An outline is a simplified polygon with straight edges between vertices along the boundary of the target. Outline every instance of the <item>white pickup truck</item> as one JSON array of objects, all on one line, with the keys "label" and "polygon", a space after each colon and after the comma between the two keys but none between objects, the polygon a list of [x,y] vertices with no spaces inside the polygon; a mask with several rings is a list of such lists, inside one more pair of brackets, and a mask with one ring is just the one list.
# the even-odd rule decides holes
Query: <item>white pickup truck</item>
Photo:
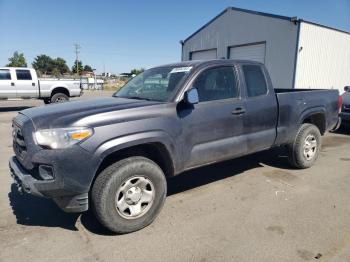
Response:
[{"label": "white pickup truck", "polygon": [[46,104],[62,102],[68,101],[70,97],[82,96],[81,80],[49,79],[38,79],[36,71],[30,68],[0,67],[0,100],[13,99],[42,99]]}]

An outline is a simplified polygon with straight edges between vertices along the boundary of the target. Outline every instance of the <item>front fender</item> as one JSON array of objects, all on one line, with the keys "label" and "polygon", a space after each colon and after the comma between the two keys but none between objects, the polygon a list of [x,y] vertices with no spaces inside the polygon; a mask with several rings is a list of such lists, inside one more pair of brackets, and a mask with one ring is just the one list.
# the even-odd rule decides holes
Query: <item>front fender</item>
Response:
[{"label": "front fender", "polygon": [[169,155],[171,162],[173,171],[176,171],[179,162],[179,158],[177,153],[175,149],[175,144],[173,140],[170,135],[163,131],[159,130],[145,132],[130,134],[115,138],[111,140],[107,141],[99,146],[96,150],[94,154],[94,158],[97,159],[99,158],[99,162],[98,167],[102,163],[105,158],[110,155],[121,150],[136,146],[152,143],[158,143],[165,147]]},{"label": "front fender", "polygon": [[157,142],[163,144],[167,149],[171,155],[174,155],[175,150],[174,143],[170,137],[166,132],[162,131],[149,131],[151,132],[146,132],[130,134],[125,136],[118,137],[114,139],[108,141],[100,145],[97,149],[95,153],[97,155],[102,159],[114,152],[130,147],[144,144],[149,143],[153,143]]}]

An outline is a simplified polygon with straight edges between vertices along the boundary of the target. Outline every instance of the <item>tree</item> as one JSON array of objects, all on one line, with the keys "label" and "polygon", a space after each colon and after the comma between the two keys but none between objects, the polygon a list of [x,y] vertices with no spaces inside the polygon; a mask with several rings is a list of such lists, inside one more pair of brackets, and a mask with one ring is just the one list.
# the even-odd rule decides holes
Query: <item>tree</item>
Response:
[{"label": "tree", "polygon": [[132,69],[130,73],[133,75],[137,75],[143,72],[144,72],[145,69],[143,68],[138,69],[134,68],[135,69]]},{"label": "tree", "polygon": [[[58,57],[54,59],[47,55],[43,54],[37,56],[32,64],[33,68],[37,70],[38,74],[53,75],[56,77],[58,77],[66,73],[70,73],[69,67],[68,66],[66,62],[63,58]],[[92,71],[92,67],[87,65],[83,68],[82,61],[78,61],[78,71],[80,76],[83,71],[83,70],[88,71]],[[76,67],[76,63],[72,68],[72,72],[76,74],[77,72]]]},{"label": "tree", "polygon": [[79,73],[77,74],[81,75],[83,71],[83,66],[81,61],[78,61],[78,64],[76,61],[73,67],[72,68],[72,72],[75,74]]},{"label": "tree", "polygon": [[19,53],[18,51],[15,51],[13,55],[13,56],[8,59],[10,63],[5,66],[12,67],[27,67],[27,63],[23,53]]},{"label": "tree", "polygon": [[56,77],[60,77],[61,75],[61,73],[57,67],[53,68],[53,69],[51,73],[51,75],[55,76]]},{"label": "tree", "polygon": [[91,66],[87,65],[85,65],[83,71],[89,72],[93,72],[93,68]]},{"label": "tree", "polygon": [[33,63],[32,64],[33,68],[42,73],[46,75],[47,74],[51,74],[52,71],[54,66],[54,62],[52,58],[49,56],[42,54],[43,55],[39,55],[35,58]]},{"label": "tree", "polygon": [[57,77],[65,73],[69,72],[69,68],[67,65],[65,60],[59,57],[58,56],[55,60],[49,56],[43,54],[38,56],[37,56],[32,64],[33,68],[35,68],[39,74],[42,73],[46,75],[53,75]]},{"label": "tree", "polygon": [[58,71],[61,75],[65,73],[68,73],[69,72],[69,68],[66,63],[66,62],[63,58],[57,57],[57,58],[53,60],[53,70],[56,69],[58,69],[55,71]]}]

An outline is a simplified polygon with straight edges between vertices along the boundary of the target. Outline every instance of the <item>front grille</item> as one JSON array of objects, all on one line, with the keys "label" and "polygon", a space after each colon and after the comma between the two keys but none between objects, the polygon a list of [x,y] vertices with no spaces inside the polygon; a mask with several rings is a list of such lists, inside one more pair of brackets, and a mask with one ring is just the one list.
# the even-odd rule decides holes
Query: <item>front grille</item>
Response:
[{"label": "front grille", "polygon": [[22,160],[26,157],[27,151],[27,149],[24,137],[22,133],[21,129],[18,125],[14,124],[13,125],[12,135],[13,137],[13,146],[16,156],[21,160]]}]

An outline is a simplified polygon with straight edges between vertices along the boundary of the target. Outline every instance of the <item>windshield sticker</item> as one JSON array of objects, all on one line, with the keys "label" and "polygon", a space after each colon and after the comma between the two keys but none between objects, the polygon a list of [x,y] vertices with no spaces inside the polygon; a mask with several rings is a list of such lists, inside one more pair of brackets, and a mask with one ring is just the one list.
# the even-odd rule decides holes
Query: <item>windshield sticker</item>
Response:
[{"label": "windshield sticker", "polygon": [[185,67],[173,68],[170,73],[176,73],[185,72],[189,72],[192,68],[192,66],[188,67]]}]

